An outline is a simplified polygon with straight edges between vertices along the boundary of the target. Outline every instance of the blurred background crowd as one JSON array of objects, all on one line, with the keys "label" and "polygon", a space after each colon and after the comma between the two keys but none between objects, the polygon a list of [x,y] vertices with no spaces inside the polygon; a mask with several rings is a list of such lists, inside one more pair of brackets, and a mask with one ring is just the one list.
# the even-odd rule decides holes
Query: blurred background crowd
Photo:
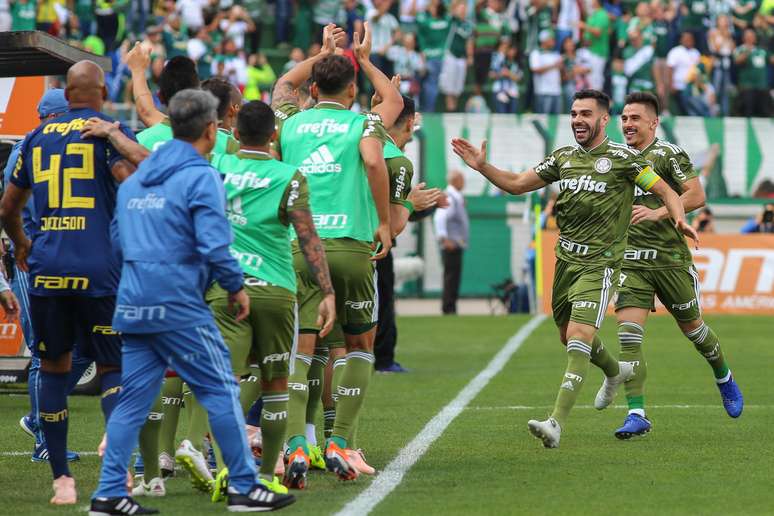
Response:
[{"label": "blurred background crowd", "polygon": [[[628,90],[648,90],[658,94],[668,113],[701,116],[770,116],[774,86],[774,0],[444,0],[0,0],[0,30],[43,30],[95,53],[113,57],[114,70],[109,77],[110,100],[117,103],[131,102],[129,74],[121,59],[135,41],[147,41],[155,47],[149,79],[153,86],[166,59],[183,54],[197,62],[201,77],[224,76],[242,89],[246,99],[266,99],[276,78],[296,62],[319,51],[322,26],[332,22],[346,28],[351,43],[353,33],[367,20],[373,31],[374,61],[386,74],[401,74],[403,94],[414,96],[423,112],[441,112],[566,113],[572,93],[588,86],[607,90],[619,110]],[[360,83],[364,101],[370,85]]]}]

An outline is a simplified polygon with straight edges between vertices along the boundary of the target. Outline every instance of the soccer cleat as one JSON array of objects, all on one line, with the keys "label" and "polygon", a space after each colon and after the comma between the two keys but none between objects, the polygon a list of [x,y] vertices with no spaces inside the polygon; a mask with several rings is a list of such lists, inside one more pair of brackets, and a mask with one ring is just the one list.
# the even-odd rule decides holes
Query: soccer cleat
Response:
[{"label": "soccer cleat", "polygon": [[89,512],[89,516],[135,515],[159,514],[158,510],[143,507],[128,496],[123,497],[107,498],[98,497],[92,500]]},{"label": "soccer cleat", "polygon": [[183,467],[189,472],[193,487],[204,492],[209,492],[213,478],[203,454],[194,448],[190,441],[186,439],[182,441],[175,454],[175,461]]},{"label": "soccer cleat", "polygon": [[77,492],[75,486],[74,478],[64,475],[62,475],[53,481],[54,496],[51,498],[50,503],[56,505],[72,505],[77,503]]},{"label": "soccer cleat", "polygon": [[646,435],[652,429],[652,423],[647,418],[633,413],[628,414],[622,427],[616,430],[614,434],[618,439],[627,440],[633,437]]},{"label": "soccer cleat", "polygon": [[[38,442],[36,446],[31,457],[31,462],[48,462],[49,458],[49,455],[46,444],[45,442]],[[80,461],[80,455],[73,451],[67,450],[67,461],[69,462]]]},{"label": "soccer cleat", "polygon": [[278,494],[268,489],[263,484],[256,484],[248,494],[239,494],[229,489],[227,505],[227,509],[231,512],[250,512],[273,511],[289,505],[295,502],[295,496],[287,494]]},{"label": "soccer cleat", "polygon": [[322,470],[324,471],[326,469],[325,462],[321,448],[318,444],[313,446],[309,446],[309,460],[311,469]]},{"label": "soccer cleat", "polygon": [[399,364],[398,362],[394,362],[388,366],[376,368],[376,373],[406,373],[410,371]]},{"label": "soccer cleat", "polygon": [[259,479],[259,483],[271,491],[275,493],[283,495],[288,493],[288,488],[282,484],[277,476],[274,476],[271,482],[263,478]]},{"label": "soccer cleat", "polygon": [[531,420],[527,422],[529,430],[533,436],[541,440],[545,448],[558,448],[561,434],[561,428],[557,421],[553,418],[549,418],[544,421]]},{"label": "soccer cleat", "polygon": [[620,373],[613,377],[605,377],[603,384],[600,388],[595,398],[594,405],[597,410],[602,410],[611,404],[615,397],[619,386],[630,379],[634,376],[634,366],[628,362],[619,362]]},{"label": "soccer cleat", "polygon": [[360,474],[373,475],[375,474],[375,470],[373,467],[366,463],[363,451],[360,449],[355,450],[353,449],[346,449],[345,451],[350,461],[355,467]]},{"label": "soccer cleat", "polygon": [[326,469],[334,473],[342,480],[354,480],[359,476],[359,472],[347,455],[346,451],[340,448],[333,440],[329,440],[326,447],[325,456]]},{"label": "soccer cleat", "polygon": [[228,486],[228,468],[224,467],[216,476],[212,484],[212,492],[211,501],[214,503],[220,502],[226,498]]},{"label": "soccer cleat", "polygon": [[287,487],[295,489],[304,489],[306,485],[306,479],[309,468],[309,457],[304,453],[303,448],[299,447],[288,456],[288,463],[285,472],[283,483]]},{"label": "soccer cleat", "polygon": [[719,390],[721,395],[723,405],[728,415],[733,418],[736,418],[740,416],[743,410],[744,402],[743,396],[732,375],[727,382],[717,384]]},{"label": "soccer cleat", "polygon": [[27,414],[20,419],[19,424],[21,428],[25,433],[34,438],[37,438],[38,426],[34,419]]},{"label": "soccer cleat", "polygon": [[149,483],[147,483],[143,480],[131,491],[131,495],[135,497],[139,496],[160,497],[165,496],[166,492],[165,485],[163,479],[159,477],[151,479]]},{"label": "soccer cleat", "polygon": [[159,455],[159,466],[162,478],[166,478],[175,476],[175,461],[170,455],[164,452]]}]

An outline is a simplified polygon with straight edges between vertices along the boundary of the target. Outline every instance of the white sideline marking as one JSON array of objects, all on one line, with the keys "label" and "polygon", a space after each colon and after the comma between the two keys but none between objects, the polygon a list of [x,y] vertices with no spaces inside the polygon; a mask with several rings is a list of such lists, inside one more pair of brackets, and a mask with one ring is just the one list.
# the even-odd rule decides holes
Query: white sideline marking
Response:
[{"label": "white sideline marking", "polygon": [[[0,452],[0,456],[14,457],[23,456],[31,456],[33,452],[29,451],[3,451],[5,452]],[[81,451],[76,453],[81,456],[97,456],[99,452],[93,451]]]},{"label": "white sideline marking", "polygon": [[[530,410],[553,409],[553,405],[533,406],[513,405],[511,406],[476,406],[466,407],[465,410],[474,410],[478,411],[493,410]],[[648,405],[646,409],[710,409],[723,408],[721,404],[709,405],[695,405],[674,404],[670,405]],[[745,404],[744,409],[774,408],[774,405],[751,405]],[[572,409],[595,409],[594,405],[575,405]],[[628,408],[627,405],[615,405],[607,408],[624,409]]]},{"label": "white sideline marking", "polygon": [[453,400],[431,419],[414,439],[398,452],[397,456],[378,474],[370,486],[362,492],[339,511],[336,516],[361,516],[369,513],[401,483],[403,477],[414,464],[426,453],[430,446],[462,411],[503,368],[508,361],[522,345],[529,336],[547,317],[540,313],[531,319],[513,335],[483,370],[466,385]]}]

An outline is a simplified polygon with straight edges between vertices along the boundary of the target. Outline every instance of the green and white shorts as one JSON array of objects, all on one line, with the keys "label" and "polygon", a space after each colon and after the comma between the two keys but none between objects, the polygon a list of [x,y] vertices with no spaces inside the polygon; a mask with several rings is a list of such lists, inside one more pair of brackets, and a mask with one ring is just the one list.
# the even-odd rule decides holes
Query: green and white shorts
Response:
[{"label": "green and white shorts", "polygon": [[571,321],[600,328],[604,319],[608,304],[613,297],[618,283],[619,270],[617,266],[584,265],[571,263],[557,258],[552,291],[552,310],[555,323],[560,327]]},{"label": "green and white shorts", "polygon": [[697,320],[701,317],[699,276],[695,267],[691,265],[685,267],[662,269],[630,269],[624,268],[621,273],[617,299],[615,304],[616,310],[631,307],[654,310],[656,295],[677,321],[686,322]]}]

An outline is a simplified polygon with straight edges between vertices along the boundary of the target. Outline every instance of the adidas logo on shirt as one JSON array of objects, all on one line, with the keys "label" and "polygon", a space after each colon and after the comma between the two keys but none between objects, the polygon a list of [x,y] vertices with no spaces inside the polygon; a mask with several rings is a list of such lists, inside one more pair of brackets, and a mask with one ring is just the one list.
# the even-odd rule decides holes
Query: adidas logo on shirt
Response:
[{"label": "adidas logo on shirt", "polygon": [[340,173],[342,169],[341,165],[335,162],[335,159],[327,146],[328,145],[322,145],[303,161],[299,169],[304,174]]}]

